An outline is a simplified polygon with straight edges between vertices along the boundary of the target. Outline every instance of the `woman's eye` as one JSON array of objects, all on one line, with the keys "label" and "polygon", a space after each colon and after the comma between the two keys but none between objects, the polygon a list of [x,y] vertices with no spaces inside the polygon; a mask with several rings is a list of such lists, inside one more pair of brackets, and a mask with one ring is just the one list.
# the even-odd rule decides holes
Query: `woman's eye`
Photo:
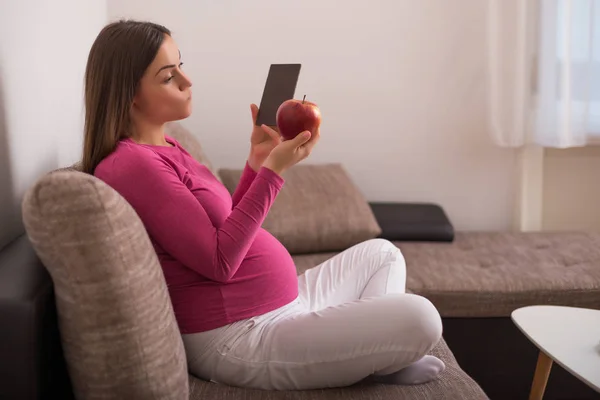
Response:
[{"label": "woman's eye", "polygon": [[182,62],[180,62],[179,67],[180,68],[185,64]]},{"label": "woman's eye", "polygon": [[168,83],[173,79],[173,76],[168,77],[165,81],[163,82]]}]

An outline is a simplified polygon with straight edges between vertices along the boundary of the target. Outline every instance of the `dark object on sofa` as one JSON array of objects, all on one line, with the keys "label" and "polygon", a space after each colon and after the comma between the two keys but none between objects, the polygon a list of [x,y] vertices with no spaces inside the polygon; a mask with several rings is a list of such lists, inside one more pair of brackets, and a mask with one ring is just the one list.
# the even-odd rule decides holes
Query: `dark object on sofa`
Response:
[{"label": "dark object on sofa", "polygon": [[434,242],[438,241],[447,242],[452,242],[454,238],[454,229],[450,221],[441,207],[435,204],[423,203],[403,203],[381,202],[371,202],[370,206],[380,226],[382,231],[379,237],[392,241],[429,241]]}]

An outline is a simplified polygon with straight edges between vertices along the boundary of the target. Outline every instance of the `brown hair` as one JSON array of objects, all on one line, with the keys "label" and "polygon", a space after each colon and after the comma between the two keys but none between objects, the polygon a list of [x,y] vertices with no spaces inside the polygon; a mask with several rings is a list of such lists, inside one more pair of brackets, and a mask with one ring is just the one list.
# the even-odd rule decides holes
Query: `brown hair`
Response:
[{"label": "brown hair", "polygon": [[163,26],[154,23],[128,20],[122,20],[105,26],[99,34],[92,46],[88,57],[85,75],[85,108],[84,143],[82,163],[83,171],[92,175],[99,162],[114,151],[119,140],[129,135],[130,121],[130,110],[138,85],[146,70],[154,59],[166,35],[171,35],[170,31]]}]

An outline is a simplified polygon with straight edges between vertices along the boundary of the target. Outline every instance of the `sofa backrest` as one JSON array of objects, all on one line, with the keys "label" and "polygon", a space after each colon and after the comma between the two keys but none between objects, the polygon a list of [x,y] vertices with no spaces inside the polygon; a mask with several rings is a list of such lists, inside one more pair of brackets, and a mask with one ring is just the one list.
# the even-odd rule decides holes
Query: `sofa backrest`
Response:
[{"label": "sofa backrest", "polygon": [[[30,190],[24,203],[24,218],[27,222],[27,234],[5,247],[0,253],[0,278],[0,302],[0,325],[4,326],[0,336],[6,350],[0,361],[0,398],[23,398],[34,399],[52,397],[71,400],[74,388],[79,398],[188,398],[188,381],[182,345],[165,294],[165,288],[139,223],[120,198],[101,182],[81,173],[81,162],[73,165],[53,171],[35,184]],[[191,155],[214,171],[200,144],[191,133],[178,122],[167,124],[167,133],[181,143]],[[148,282],[141,296],[128,303],[124,294],[141,290]],[[108,231],[118,226],[122,227],[121,234],[129,237],[120,241]],[[137,306],[135,318],[127,319],[118,310],[130,310],[133,305]],[[157,301],[157,308],[147,310],[137,299]],[[92,283],[101,288],[96,296],[88,296]],[[123,251],[125,246],[130,248],[123,259],[109,263]],[[106,225],[115,220],[115,212],[124,222],[111,227]],[[115,279],[122,281],[120,293],[112,283]],[[71,377],[67,376],[64,352],[69,358],[68,367]],[[92,228],[102,214],[105,218],[100,226]],[[134,324],[138,317],[145,317],[140,325]],[[132,281],[140,273],[142,280]],[[145,249],[135,253],[136,246]],[[46,265],[40,262],[40,254]]]},{"label": "sofa backrest", "polygon": [[183,345],[159,262],[143,224],[131,206],[117,192],[96,177],[73,170],[62,170],[45,175],[27,192],[23,202],[23,216],[27,233],[36,252],[51,276],[54,287],[61,339],[74,393],[78,399],[186,399],[189,395],[187,366]]}]

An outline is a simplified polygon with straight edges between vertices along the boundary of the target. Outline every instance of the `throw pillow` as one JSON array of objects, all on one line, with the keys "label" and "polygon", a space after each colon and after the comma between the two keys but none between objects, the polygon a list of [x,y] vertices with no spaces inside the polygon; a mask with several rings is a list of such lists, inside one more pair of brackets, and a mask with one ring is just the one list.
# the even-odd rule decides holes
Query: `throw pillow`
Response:
[{"label": "throw pillow", "polygon": [[76,399],[187,399],[189,395],[187,365],[182,341],[172,308],[165,280],[155,252],[143,224],[131,206],[115,191],[99,179],[81,172],[64,170],[45,175],[27,192],[23,202],[23,215],[27,233],[36,251],[53,280],[62,343]]},{"label": "throw pillow", "polygon": [[[363,241],[377,237],[381,230],[367,201],[340,164],[329,164],[297,165],[284,172],[285,184],[275,200],[263,224],[263,228],[275,236],[292,254],[296,254],[344,250]],[[220,169],[219,173],[224,184],[230,193],[234,192],[241,176],[241,170],[229,169]]]}]

